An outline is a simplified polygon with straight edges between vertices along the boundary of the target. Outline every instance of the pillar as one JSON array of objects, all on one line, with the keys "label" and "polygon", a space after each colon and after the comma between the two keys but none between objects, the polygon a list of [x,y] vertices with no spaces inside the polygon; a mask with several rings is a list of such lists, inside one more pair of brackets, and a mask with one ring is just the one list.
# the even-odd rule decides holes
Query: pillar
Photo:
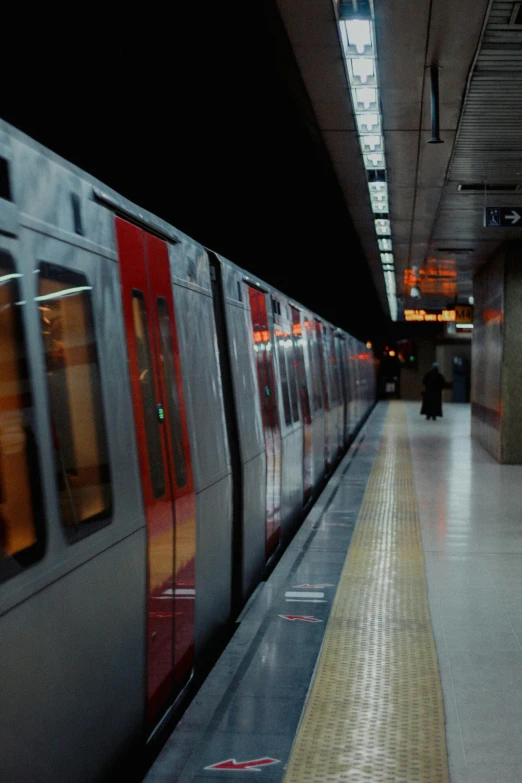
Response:
[{"label": "pillar", "polygon": [[522,242],[511,242],[502,246],[491,260],[477,271],[474,277],[475,310],[472,349],[472,386],[471,390],[472,412],[471,434],[501,463],[522,464]]}]

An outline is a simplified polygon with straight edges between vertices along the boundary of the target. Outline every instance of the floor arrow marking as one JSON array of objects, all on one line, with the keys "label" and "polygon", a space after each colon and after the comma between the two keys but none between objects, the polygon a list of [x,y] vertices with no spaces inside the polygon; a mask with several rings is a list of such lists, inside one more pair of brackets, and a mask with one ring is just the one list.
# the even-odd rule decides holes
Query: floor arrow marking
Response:
[{"label": "floor arrow marking", "polygon": [[264,757],[258,759],[239,762],[232,758],[206,767],[203,769],[208,770],[246,771],[251,771],[260,772],[262,767],[279,763],[279,760],[268,757]]}]

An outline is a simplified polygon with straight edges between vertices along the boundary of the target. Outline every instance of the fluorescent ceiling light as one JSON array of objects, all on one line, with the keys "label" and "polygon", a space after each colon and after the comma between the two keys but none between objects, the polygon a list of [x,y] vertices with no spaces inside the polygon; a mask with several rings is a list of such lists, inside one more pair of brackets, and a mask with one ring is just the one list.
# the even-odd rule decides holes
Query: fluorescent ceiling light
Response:
[{"label": "fluorescent ceiling light", "polygon": [[368,20],[361,20],[356,19],[352,20],[348,20],[344,22],[349,45],[355,47],[357,54],[364,54],[366,49],[372,47],[372,37],[371,22]]},{"label": "fluorescent ceiling light", "polygon": [[[340,22],[340,32],[345,53],[349,84],[352,89],[352,99],[359,135],[359,141],[366,171],[376,173],[368,174],[368,178],[374,180],[368,183],[371,205],[374,215],[389,215],[388,190],[386,182],[386,170],[382,129],[382,118],[380,113],[375,45],[375,31],[373,19],[345,19]],[[386,217],[376,217],[375,224],[390,312],[392,320],[397,321],[396,284],[393,261],[390,220]]]},{"label": "fluorescent ceiling light", "polygon": [[371,135],[363,135],[360,137],[360,141],[363,152],[382,152],[383,148],[383,138],[381,134],[373,134]]},{"label": "fluorescent ceiling light", "polygon": [[10,273],[0,277],[0,283],[4,283],[14,279],[21,278],[23,274],[17,273]]},{"label": "fluorescent ceiling light", "polygon": [[397,302],[395,297],[388,296],[389,307],[390,309],[390,314],[392,321],[397,321],[398,310],[397,306]]},{"label": "fluorescent ceiling light", "polygon": [[387,196],[387,186],[386,182],[370,182],[369,187],[370,193],[379,196]]},{"label": "fluorescent ceiling light", "polygon": [[389,212],[389,207],[387,197],[383,200],[378,200],[374,196],[371,199],[371,204],[373,212],[377,214],[384,214]]},{"label": "fluorescent ceiling light", "polygon": [[384,276],[388,295],[396,293],[395,276],[393,272],[387,272],[384,272]]},{"label": "fluorescent ceiling light", "polygon": [[[384,155],[379,152],[374,152],[363,155],[365,168],[368,170],[379,169],[385,169],[385,164]],[[363,137],[366,139],[367,137]]]},{"label": "fluorescent ceiling light", "polygon": [[375,219],[375,226],[377,235],[382,236],[387,236],[391,234],[391,230],[390,219]]},{"label": "fluorescent ceiling light", "polygon": [[357,115],[356,116],[359,133],[364,134],[373,134],[380,133],[381,122],[379,114],[376,112],[365,112]]},{"label": "fluorescent ceiling light", "polygon": [[369,111],[378,111],[377,89],[374,87],[359,87],[353,90],[355,110],[358,111],[362,110]]},{"label": "fluorescent ceiling light", "polygon": [[356,86],[358,82],[363,85],[376,83],[376,75],[375,60],[366,57],[362,58],[351,58],[349,61],[349,73],[352,86]]}]

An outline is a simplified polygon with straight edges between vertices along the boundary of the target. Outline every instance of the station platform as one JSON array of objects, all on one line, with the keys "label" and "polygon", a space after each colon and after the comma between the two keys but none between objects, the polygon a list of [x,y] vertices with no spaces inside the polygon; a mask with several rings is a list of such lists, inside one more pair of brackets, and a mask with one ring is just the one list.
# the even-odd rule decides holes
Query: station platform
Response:
[{"label": "station platform", "polygon": [[201,783],[210,779],[233,780],[252,779],[305,783],[348,781],[421,783],[514,783],[522,778],[522,466],[500,465],[470,437],[470,406],[445,404],[443,420],[428,421],[419,415],[419,403],[379,402],[268,581],[262,584],[243,611],[235,634],[148,773],[145,783]]}]

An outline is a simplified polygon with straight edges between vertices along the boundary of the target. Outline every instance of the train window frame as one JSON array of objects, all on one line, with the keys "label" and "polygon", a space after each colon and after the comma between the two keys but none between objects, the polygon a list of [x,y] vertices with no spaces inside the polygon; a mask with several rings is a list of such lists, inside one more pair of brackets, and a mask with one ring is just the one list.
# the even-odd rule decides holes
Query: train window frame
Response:
[{"label": "train window frame", "polygon": [[282,417],[285,424],[285,430],[292,426],[294,422],[292,416],[292,403],[290,391],[290,383],[286,350],[286,341],[290,336],[281,329],[274,329],[274,340],[277,346],[277,350],[279,367],[279,383],[284,416]]},{"label": "train window frame", "polygon": [[312,372],[312,409],[314,413],[320,413],[325,411],[325,401],[323,397],[323,384],[319,342],[315,323],[315,319],[308,319],[308,325],[307,331],[308,339],[308,343],[310,347],[310,361]]},{"label": "train window frame", "polygon": [[[40,332],[47,396],[48,419],[54,446],[59,446],[59,438],[54,395],[50,383],[50,366],[49,351],[46,346],[44,327],[45,322],[41,303],[81,295],[81,310],[87,335],[91,334],[91,342],[80,343],[88,360],[82,364],[88,368],[90,401],[95,414],[90,435],[97,450],[95,455],[100,458],[95,467],[99,475],[99,493],[103,508],[96,513],[69,524],[64,513],[65,506],[60,484],[64,484],[73,515],[77,512],[79,504],[74,505],[71,489],[63,474],[67,472],[63,456],[58,461],[58,454],[54,452],[54,484],[61,528],[68,545],[73,545],[98,532],[112,523],[114,514],[114,497],[107,422],[105,411],[105,400],[102,364],[99,360],[99,343],[92,295],[93,287],[84,271],[47,260],[38,260],[37,265],[39,288],[35,300],[40,311]],[[56,292],[42,293],[42,281],[55,282],[73,282],[71,294]],[[71,414],[69,389],[66,387],[66,399],[69,404],[67,415],[69,422],[59,426],[62,434],[68,429],[67,436],[72,444],[75,437],[71,423],[75,416],[78,427],[77,413]],[[69,370],[75,364],[66,364],[64,348],[60,358],[64,368]],[[69,473],[79,475],[81,468],[76,464],[74,469]],[[74,444],[68,451],[75,451]],[[80,488],[85,489],[86,485],[79,484]]]},{"label": "train window frame", "polygon": [[287,361],[289,384],[291,412],[292,414],[292,422],[294,425],[301,421],[299,383],[297,363],[298,359],[297,354],[298,348],[295,337],[292,333],[292,329],[290,325],[289,330],[288,338],[291,342],[291,346],[288,346],[290,351],[290,357],[287,353]]},{"label": "train window frame", "polygon": [[[147,460],[150,484],[155,501],[166,496],[168,477],[165,473],[162,448],[162,440],[157,415],[157,407],[154,374],[154,355],[149,337],[150,319],[150,314],[145,293],[140,289],[132,287],[131,296],[131,301],[133,313],[133,329],[135,344],[136,357],[139,365],[140,353],[138,343],[138,339],[134,317],[134,300],[140,302],[143,306],[140,311],[144,318],[144,327],[145,343],[152,382],[153,395],[152,405],[147,406],[143,391],[144,387],[140,385],[140,396],[142,404],[142,411],[147,449]],[[155,482],[159,477],[154,468],[159,464],[161,468],[161,474],[162,484]],[[157,436],[155,445],[150,436],[153,431]],[[151,458],[154,449],[157,460]],[[149,423],[154,425],[148,428]]]},{"label": "train window frame", "polygon": [[[41,470],[41,451],[35,432],[35,409],[30,358],[26,336],[25,321],[22,308],[26,303],[21,297],[19,281],[22,277],[16,259],[11,251],[1,247],[0,252],[0,267],[6,270],[5,280],[0,279],[0,285],[9,284],[13,291],[11,297],[12,304],[14,317],[12,325],[13,337],[16,342],[17,370],[16,382],[27,385],[23,395],[31,404],[22,407],[26,440],[31,446],[31,455],[25,454],[25,464],[29,490],[32,531],[34,535],[34,543],[14,552],[3,555],[0,548],[0,585],[23,572],[28,568],[40,561],[44,557],[47,541],[46,517],[44,507]],[[3,498],[2,483],[2,439],[0,430],[0,516],[2,512]]]},{"label": "train window frame", "polygon": [[[187,457],[185,451],[185,445],[183,441],[183,425],[179,391],[180,381],[176,373],[174,353],[174,342],[172,337],[170,317],[168,302],[165,296],[156,296],[156,313],[159,329],[159,342],[163,359],[162,369],[166,395],[166,405],[168,413],[170,438],[172,449],[174,468],[174,473],[177,489],[184,489],[188,483]],[[162,328],[162,324],[166,324],[166,332]]]}]

